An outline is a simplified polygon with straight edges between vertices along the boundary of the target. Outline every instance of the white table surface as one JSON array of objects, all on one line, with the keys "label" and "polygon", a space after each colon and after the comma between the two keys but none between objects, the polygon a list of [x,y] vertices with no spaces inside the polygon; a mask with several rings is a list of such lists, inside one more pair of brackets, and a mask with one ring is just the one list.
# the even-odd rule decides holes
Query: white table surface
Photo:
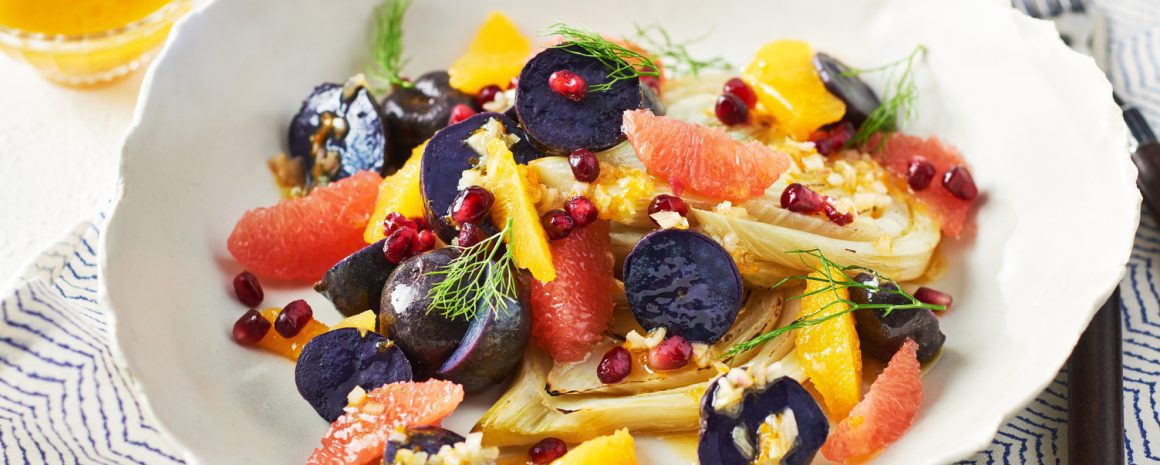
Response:
[{"label": "white table surface", "polygon": [[98,89],[80,90],[57,86],[39,77],[33,69],[0,53],[0,203],[0,287],[10,283],[36,255],[73,226],[95,214],[107,204],[117,180],[118,152],[122,138],[131,121],[134,107],[144,72],[138,72],[120,81]]}]

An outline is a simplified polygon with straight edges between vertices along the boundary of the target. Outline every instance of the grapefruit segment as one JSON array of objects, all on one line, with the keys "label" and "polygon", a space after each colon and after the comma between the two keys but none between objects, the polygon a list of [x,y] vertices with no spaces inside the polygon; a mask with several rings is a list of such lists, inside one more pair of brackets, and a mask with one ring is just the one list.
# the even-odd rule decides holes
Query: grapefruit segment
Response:
[{"label": "grapefruit segment", "polygon": [[921,368],[917,358],[918,345],[912,340],[907,340],[891,359],[882,374],[874,381],[864,400],[855,407],[848,417],[841,421],[822,447],[822,453],[829,460],[840,463],[859,462],[870,458],[901,437],[914,424],[922,397]]},{"label": "grapefruit segment", "polygon": [[[934,165],[936,172],[935,177],[928,187],[919,191],[912,191],[921,202],[928,207],[939,222],[943,233],[955,238],[960,237],[973,202],[956,197],[942,185],[941,181],[947,170],[955,166],[967,166],[956,150],[935,137],[925,138],[893,132],[886,140],[877,155],[879,161],[892,173],[905,181],[908,173],[908,165],[914,157],[921,156]],[[876,136],[869,141],[867,147],[878,147],[880,136]]]},{"label": "grapefruit segment", "polygon": [[320,447],[315,449],[307,461],[307,465],[362,465],[374,463],[380,459],[390,433],[397,428],[438,425],[444,418],[451,414],[463,399],[464,391],[460,385],[446,381],[431,380],[424,382],[404,382],[388,384],[370,391],[363,402],[355,408],[347,407],[347,412],[332,424],[322,439]]},{"label": "grapefruit segment", "polygon": [[361,171],[349,177],[314,190],[306,197],[285,200],[272,207],[249,210],[237,222],[227,241],[227,247],[232,256],[244,267],[261,276],[283,280],[312,282],[319,280],[332,265],[366,245],[363,240],[363,233],[370,217],[381,178],[375,172]]},{"label": "grapefruit segment", "polygon": [[722,129],[706,127],[656,115],[647,110],[631,110],[624,113],[624,133],[650,174],[673,184],[683,186],[692,192],[737,203],[760,195],[790,167],[790,157],[756,141],[745,143],[735,140]]},{"label": "grapefruit segment", "polygon": [[550,243],[552,257],[557,271],[555,280],[545,283],[534,279],[531,288],[532,333],[536,343],[558,361],[579,361],[599,341],[612,320],[614,304],[609,290],[615,285],[613,274],[614,263],[611,249],[610,224],[607,220],[599,220],[584,227],[574,229],[570,235]]}]

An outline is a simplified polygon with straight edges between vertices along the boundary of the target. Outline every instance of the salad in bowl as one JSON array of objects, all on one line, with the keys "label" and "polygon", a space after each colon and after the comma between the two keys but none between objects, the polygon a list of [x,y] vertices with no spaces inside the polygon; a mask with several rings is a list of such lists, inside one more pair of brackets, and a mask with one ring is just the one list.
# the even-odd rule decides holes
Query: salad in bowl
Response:
[{"label": "salad in bowl", "polygon": [[[634,437],[690,437],[702,465],[857,463],[872,459],[908,432],[923,405],[923,373],[936,367],[945,339],[939,316],[952,309],[952,296],[927,285],[956,264],[939,255],[940,243],[964,241],[977,231],[971,215],[980,195],[966,158],[947,142],[905,133],[927,49],[923,46],[878,67],[858,69],[802,40],[777,39],[754,48],[751,61],[735,68],[720,58],[695,56],[660,25],[638,26],[634,36],[614,37],[571,23],[544,24],[538,36],[525,36],[502,11],[487,15],[464,53],[444,69],[405,77],[404,20],[410,2],[393,0],[375,11],[375,35],[366,72],[305,89],[299,111],[288,116],[285,150],[267,161],[283,199],[237,218],[225,248],[245,270],[231,282],[239,305],[250,308],[231,327],[234,342],[294,362],[294,388],[329,427],[305,464],[635,464]],[[307,301],[269,302],[261,283],[308,283],[346,317],[340,321],[320,321]],[[439,424],[472,396],[491,405],[470,431],[450,431]],[[887,84],[877,90],[862,79],[872,73]]]}]

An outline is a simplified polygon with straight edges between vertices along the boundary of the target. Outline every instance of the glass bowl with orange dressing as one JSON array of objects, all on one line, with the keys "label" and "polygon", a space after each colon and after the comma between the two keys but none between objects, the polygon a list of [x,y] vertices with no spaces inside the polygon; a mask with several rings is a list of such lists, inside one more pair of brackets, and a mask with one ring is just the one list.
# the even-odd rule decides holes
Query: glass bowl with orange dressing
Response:
[{"label": "glass bowl with orange dressing", "polygon": [[158,51],[173,23],[191,8],[192,0],[0,0],[0,46],[7,54],[30,64],[49,80],[69,86],[91,86],[109,82],[126,75],[147,63]]}]

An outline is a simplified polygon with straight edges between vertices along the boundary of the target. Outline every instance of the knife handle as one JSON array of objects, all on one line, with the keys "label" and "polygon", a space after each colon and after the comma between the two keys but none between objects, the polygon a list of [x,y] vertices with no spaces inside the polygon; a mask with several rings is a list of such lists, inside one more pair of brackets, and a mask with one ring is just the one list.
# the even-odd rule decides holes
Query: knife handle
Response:
[{"label": "knife handle", "polygon": [[1140,144],[1137,149],[1131,156],[1139,172],[1137,184],[1145,203],[1154,217],[1160,218],[1160,143],[1154,141]]},{"label": "knife handle", "polygon": [[1123,410],[1121,317],[1122,319],[1120,293],[1117,287],[1106,303],[1097,312],[1086,331],[1082,335],[1071,358],[1068,376],[1069,398],[1069,431],[1068,435],[1069,463],[1080,465],[1123,465],[1125,456]]}]

